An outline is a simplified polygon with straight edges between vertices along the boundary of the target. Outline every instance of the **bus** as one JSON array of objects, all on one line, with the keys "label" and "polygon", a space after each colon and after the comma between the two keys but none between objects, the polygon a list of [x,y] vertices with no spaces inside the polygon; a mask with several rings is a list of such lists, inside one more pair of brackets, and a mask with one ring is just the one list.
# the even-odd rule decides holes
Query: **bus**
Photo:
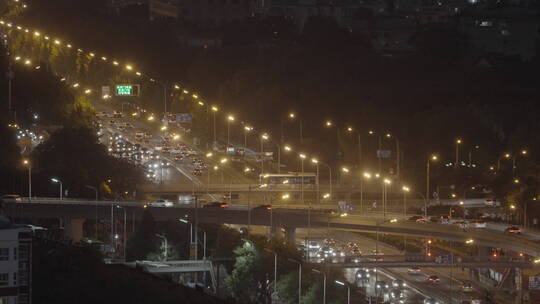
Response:
[{"label": "bus", "polygon": [[316,185],[317,181],[317,175],[313,173],[290,172],[291,173],[279,174],[268,174],[260,175],[260,184],[266,184],[269,186],[279,186],[300,187],[303,179],[304,186],[311,186]]}]

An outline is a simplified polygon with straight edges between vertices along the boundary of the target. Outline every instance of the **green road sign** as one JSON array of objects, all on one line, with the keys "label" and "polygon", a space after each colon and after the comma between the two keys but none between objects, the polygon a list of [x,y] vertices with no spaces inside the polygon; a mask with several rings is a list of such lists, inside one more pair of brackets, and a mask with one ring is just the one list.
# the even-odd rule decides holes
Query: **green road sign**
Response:
[{"label": "green road sign", "polygon": [[138,96],[139,94],[139,85],[123,84],[121,85],[116,85],[115,88],[115,95],[118,96]]}]

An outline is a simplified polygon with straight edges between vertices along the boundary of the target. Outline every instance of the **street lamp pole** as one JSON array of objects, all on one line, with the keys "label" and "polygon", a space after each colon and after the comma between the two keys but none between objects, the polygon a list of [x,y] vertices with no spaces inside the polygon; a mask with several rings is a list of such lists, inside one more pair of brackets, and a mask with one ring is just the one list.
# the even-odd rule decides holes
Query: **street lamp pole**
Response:
[{"label": "street lamp pole", "polygon": [[212,106],[211,108],[213,115],[213,130],[214,144],[217,140],[216,129],[216,113],[218,110],[219,109],[215,106]]},{"label": "street lamp pole", "polygon": [[320,271],[316,269],[312,269],[313,272],[323,275],[323,304],[326,304],[326,273],[322,271]]},{"label": "street lamp pole", "polygon": [[297,263],[299,266],[299,281],[298,298],[298,304],[301,304],[301,297],[302,285],[301,287],[302,279],[302,265],[301,261],[298,261],[291,259],[288,260],[294,263]]},{"label": "street lamp pole", "polygon": [[335,283],[342,286],[346,286],[347,288],[347,304],[350,304],[350,287],[348,283],[336,280]]},{"label": "street lamp pole", "polygon": [[230,115],[227,118],[227,149],[230,145],[230,124],[233,120],[234,122],[234,116]]},{"label": "street lamp pole", "polygon": [[429,203],[430,198],[429,194],[430,188],[430,161],[433,160],[433,161],[437,160],[437,156],[436,155],[432,155],[427,161],[426,168],[427,173],[426,176],[426,192],[425,199],[424,214],[424,218],[427,219],[427,207]]},{"label": "street lamp pole", "polygon": [[23,160],[23,164],[28,167],[28,197],[30,201],[32,197],[32,166],[30,161],[28,160]]},{"label": "street lamp pole", "polygon": [[261,153],[261,175],[265,174],[264,173],[264,142],[266,139],[267,141],[269,137],[268,134],[264,133],[265,134],[262,134],[260,139]]},{"label": "street lamp pole", "polygon": [[63,198],[63,185],[62,181],[57,178],[52,178],[51,181],[55,183],[59,183],[60,187],[60,190],[59,197],[61,201]]},{"label": "street lamp pole", "polygon": [[403,213],[406,218],[407,212],[407,206],[406,199],[407,194],[410,190],[411,189],[407,186],[403,186],[402,188],[403,192]]},{"label": "street lamp pole", "polygon": [[123,209],[124,214],[124,218],[123,237],[123,256],[125,262],[126,256],[126,247],[127,229],[127,213],[125,208],[119,205],[118,205],[115,207]]},{"label": "street lamp pole", "polygon": [[458,168],[459,156],[459,147],[462,142],[462,140],[461,139],[457,139],[456,142],[455,160],[454,168],[456,169]]}]

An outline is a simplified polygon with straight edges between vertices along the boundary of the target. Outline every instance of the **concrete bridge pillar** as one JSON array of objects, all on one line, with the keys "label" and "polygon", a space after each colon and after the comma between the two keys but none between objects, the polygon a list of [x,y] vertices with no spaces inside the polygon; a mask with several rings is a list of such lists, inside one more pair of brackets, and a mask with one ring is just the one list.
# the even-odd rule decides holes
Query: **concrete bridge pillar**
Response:
[{"label": "concrete bridge pillar", "polygon": [[295,243],[296,239],[296,228],[294,227],[285,227],[285,237],[286,241],[292,244],[293,243]]},{"label": "concrete bridge pillar", "polygon": [[83,219],[66,219],[68,220],[64,220],[64,232],[65,236],[72,240],[74,241],[72,242],[78,242],[82,240],[83,236],[83,225],[85,220]]}]

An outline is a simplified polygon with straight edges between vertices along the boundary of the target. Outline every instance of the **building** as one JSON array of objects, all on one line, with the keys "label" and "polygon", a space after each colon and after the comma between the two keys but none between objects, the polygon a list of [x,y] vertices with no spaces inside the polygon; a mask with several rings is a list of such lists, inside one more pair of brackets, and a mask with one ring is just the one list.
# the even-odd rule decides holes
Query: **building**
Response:
[{"label": "building", "polygon": [[253,15],[252,11],[253,5],[252,6],[253,0],[178,0],[178,18],[181,20],[200,28],[209,28],[218,27],[231,22],[244,20],[246,18]]},{"label": "building", "polygon": [[13,224],[6,218],[0,215],[0,304],[28,304],[32,303],[31,291],[32,267],[32,229],[25,227],[19,227]]},{"label": "building", "polygon": [[263,2],[262,9],[255,9],[261,11],[263,15],[274,17],[282,17],[292,21],[301,32],[306,21],[311,17],[325,17],[334,19],[341,27],[348,28],[351,21],[355,19],[359,9],[363,9],[368,8],[374,11],[379,11],[384,10],[384,2],[376,0],[322,0],[268,0]]}]

